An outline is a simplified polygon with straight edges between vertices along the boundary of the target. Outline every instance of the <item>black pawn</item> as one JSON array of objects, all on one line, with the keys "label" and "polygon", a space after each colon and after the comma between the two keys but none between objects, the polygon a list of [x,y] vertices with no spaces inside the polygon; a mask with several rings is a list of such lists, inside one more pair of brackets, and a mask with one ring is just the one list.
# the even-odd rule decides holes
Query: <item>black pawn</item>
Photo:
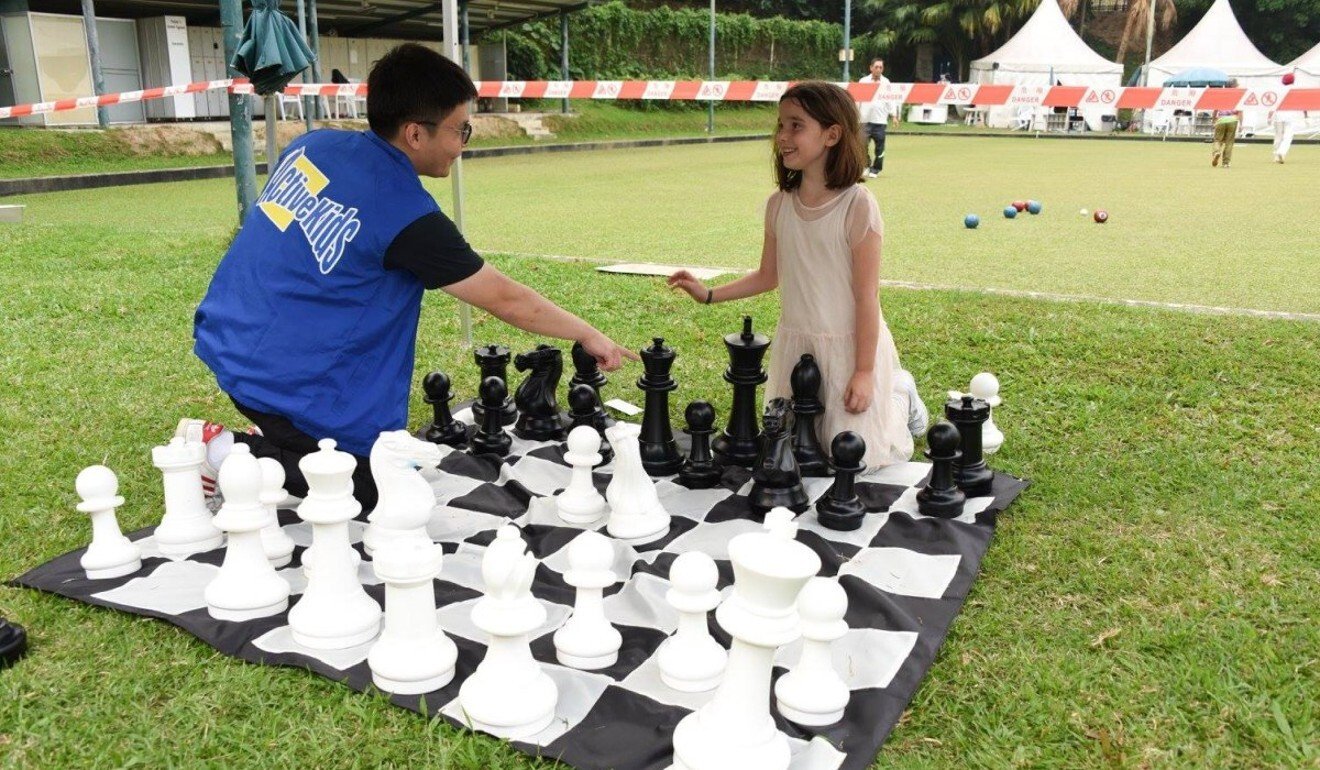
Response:
[{"label": "black pawn", "polygon": [[987,402],[969,395],[964,395],[960,398],[951,399],[945,403],[945,415],[955,426],[961,438],[961,456],[954,464],[954,483],[969,497],[989,494],[993,480],[993,474],[984,461],[982,443],[982,426],[990,417],[990,408]]},{"label": "black pawn", "polygon": [[449,402],[453,399],[450,378],[442,372],[434,371],[424,377],[422,385],[425,394],[424,402],[432,405],[434,414],[432,422],[424,432],[424,439],[433,443],[457,447],[467,443],[467,425],[452,418]]},{"label": "black pawn", "polygon": [[529,372],[526,379],[519,385],[515,394],[518,416],[514,431],[519,438],[541,441],[564,439],[564,430],[560,418],[556,392],[563,368],[562,351],[547,344],[539,344],[534,350],[517,356],[514,361],[516,370]]},{"label": "black pawn", "polygon": [[961,439],[957,427],[950,422],[940,421],[929,429],[926,439],[928,448],[923,454],[933,462],[929,484],[917,493],[918,511],[924,515],[943,518],[954,518],[962,513],[966,497],[954,482],[954,465],[962,455],[959,446]]},{"label": "black pawn", "polygon": [[25,654],[27,646],[27,638],[25,630],[19,625],[9,622],[0,616],[0,669],[7,667],[15,662]]},{"label": "black pawn", "polygon": [[714,427],[716,416],[713,406],[705,401],[694,401],[689,404],[684,412],[687,425],[685,431],[691,438],[690,451],[679,472],[679,479],[687,488],[698,489],[712,488],[718,484],[723,472],[714,462],[710,444],[710,437],[715,432]]},{"label": "black pawn", "polygon": [[752,318],[745,315],[742,332],[725,335],[724,340],[731,362],[724,374],[724,380],[734,386],[730,417],[725,431],[713,441],[712,448],[716,460],[720,465],[750,467],[756,461],[760,446],[758,438],[757,386],[765,382],[769,377],[760,365],[770,344],[769,337],[752,331]]},{"label": "black pawn", "polygon": [[469,441],[469,449],[472,454],[493,454],[502,457],[508,454],[513,439],[503,429],[500,407],[507,396],[507,389],[503,381],[495,376],[484,378],[479,389],[480,399],[485,408],[482,421],[478,430]]},{"label": "black pawn", "polygon": [[[508,390],[507,367],[511,360],[511,354],[507,347],[495,344],[487,344],[474,348],[474,358],[481,372],[481,381],[493,376],[500,379],[505,385],[507,395]],[[517,419],[517,408],[512,398],[507,396],[500,407],[502,415],[502,425],[513,425]],[[472,407],[475,424],[481,424],[485,407],[478,401]]]},{"label": "black pawn", "polygon": [[668,393],[677,388],[677,384],[670,374],[676,355],[673,349],[665,345],[663,338],[655,337],[653,345],[640,351],[645,371],[636,384],[645,394],[645,402],[642,427],[639,437],[639,446],[643,467],[650,476],[672,475],[680,470],[683,460],[674,438],[669,413]]},{"label": "black pawn", "polygon": [[851,431],[842,431],[831,441],[832,467],[835,473],[834,482],[824,497],[816,503],[817,518],[823,527],[839,531],[851,531],[859,528],[865,516],[865,508],[855,490],[855,478],[867,467],[862,460],[867,447],[860,435]]},{"label": "black pawn", "polygon": [[825,409],[819,398],[822,376],[819,366],[811,354],[803,354],[791,374],[790,380],[794,421],[792,447],[803,477],[823,477],[831,474],[828,460],[816,434],[816,421]]},{"label": "black pawn", "polygon": [[578,384],[571,387],[568,398],[570,409],[570,422],[568,433],[580,426],[592,428],[600,435],[601,442],[599,453],[602,458],[601,465],[610,462],[613,457],[612,447],[604,433],[605,425],[604,421],[605,417],[595,390],[589,384]]},{"label": "black pawn", "polygon": [[750,506],[756,514],[763,515],[774,507],[786,507],[799,514],[809,508],[809,500],[801,480],[801,474],[791,447],[791,413],[787,400],[782,398],[776,398],[767,403],[764,420],[764,441],[753,468],[753,483],[749,496]]}]

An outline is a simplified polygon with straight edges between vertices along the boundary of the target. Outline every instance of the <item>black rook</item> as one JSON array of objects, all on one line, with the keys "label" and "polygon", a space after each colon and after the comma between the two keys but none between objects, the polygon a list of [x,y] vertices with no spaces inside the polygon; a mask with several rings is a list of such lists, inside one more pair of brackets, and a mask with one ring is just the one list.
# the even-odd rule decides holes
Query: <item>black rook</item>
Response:
[{"label": "black rook", "polygon": [[983,458],[982,437],[982,427],[990,415],[990,408],[987,402],[969,395],[964,395],[960,398],[951,399],[945,403],[945,415],[956,427],[961,438],[961,456],[954,464],[954,479],[956,486],[969,496],[987,495],[992,487],[993,473],[987,466]]},{"label": "black rook", "polygon": [[[507,367],[511,360],[511,354],[507,347],[495,344],[487,344],[474,348],[474,358],[480,370],[482,382],[489,377],[496,377],[505,383],[506,394],[508,390]],[[517,410],[512,397],[507,396],[501,406],[501,425],[514,425],[517,418]],[[472,406],[474,422],[479,425],[483,422],[484,407],[478,400]]]}]

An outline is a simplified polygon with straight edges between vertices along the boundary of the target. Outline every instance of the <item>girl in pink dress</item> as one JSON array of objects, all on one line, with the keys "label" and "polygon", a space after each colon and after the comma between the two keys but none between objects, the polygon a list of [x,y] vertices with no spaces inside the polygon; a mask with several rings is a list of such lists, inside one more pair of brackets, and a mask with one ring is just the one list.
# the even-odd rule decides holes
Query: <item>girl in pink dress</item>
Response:
[{"label": "girl in pink dress", "polygon": [[710,289],[685,270],[669,276],[668,286],[685,291],[696,301],[708,304],[743,298],[780,289],[781,313],[773,340],[766,398],[791,396],[789,377],[803,353],[813,354],[822,371],[824,413],[818,420],[818,437],[825,448],[840,431],[851,430],[862,436],[868,446],[864,460],[871,470],[911,459],[914,434],[924,433],[928,419],[910,374],[901,368],[896,347],[880,309],[878,296],[883,224],[876,201],[862,182],[867,163],[855,104],[845,90],[824,82],[801,82],[781,96],[774,140],[775,176],[778,188],[767,201],[762,257],[759,269],[726,285]]}]

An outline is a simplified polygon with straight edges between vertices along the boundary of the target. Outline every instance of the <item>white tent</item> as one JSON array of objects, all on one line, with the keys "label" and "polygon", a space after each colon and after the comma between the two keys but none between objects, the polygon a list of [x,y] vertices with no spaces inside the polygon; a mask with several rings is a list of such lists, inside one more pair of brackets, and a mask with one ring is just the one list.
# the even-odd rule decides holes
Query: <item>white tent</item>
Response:
[{"label": "white tent", "polygon": [[1320,44],[1317,45],[1293,61],[1284,68],[1284,72],[1294,72],[1296,76],[1295,86],[1311,88],[1320,87]]},{"label": "white tent", "polygon": [[1241,87],[1277,85],[1284,68],[1261,53],[1245,34],[1227,0],[1216,0],[1200,21],[1183,39],[1161,56],[1151,62],[1148,81],[1148,86],[1159,86],[1174,75],[1195,67],[1206,67],[1219,70],[1238,80]]},{"label": "white tent", "polygon": [[[1012,39],[992,53],[971,63],[971,80],[976,83],[999,84],[1088,86],[1102,88],[1118,88],[1121,84],[1123,67],[1097,54],[1078,36],[1064,16],[1056,0],[1042,0],[1038,8]],[[1011,107],[995,107],[988,112],[987,121],[990,126],[1008,126],[1017,110]],[[1114,109],[1088,109],[1083,111],[1088,124],[1093,128],[1099,128],[1101,115],[1114,113]]]}]

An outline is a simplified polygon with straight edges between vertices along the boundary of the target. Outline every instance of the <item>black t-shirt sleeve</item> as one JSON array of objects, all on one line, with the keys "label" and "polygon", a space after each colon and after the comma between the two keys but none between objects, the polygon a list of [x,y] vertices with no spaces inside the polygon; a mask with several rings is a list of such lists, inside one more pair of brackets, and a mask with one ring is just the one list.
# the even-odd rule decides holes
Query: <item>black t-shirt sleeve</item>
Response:
[{"label": "black t-shirt sleeve", "polygon": [[452,221],[440,211],[421,216],[402,230],[391,243],[384,256],[384,266],[388,269],[405,269],[416,275],[427,289],[435,289],[461,281],[475,274],[485,262],[470,246]]}]

